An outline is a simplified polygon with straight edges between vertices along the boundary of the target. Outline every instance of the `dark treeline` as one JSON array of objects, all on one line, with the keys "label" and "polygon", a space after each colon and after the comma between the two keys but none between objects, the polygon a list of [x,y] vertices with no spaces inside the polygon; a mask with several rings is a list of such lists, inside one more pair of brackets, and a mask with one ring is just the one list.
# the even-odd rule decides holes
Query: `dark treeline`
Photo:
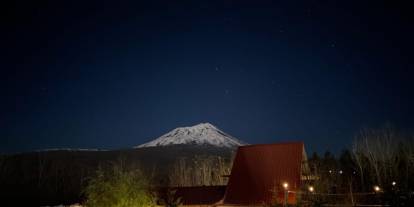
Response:
[{"label": "dark treeline", "polygon": [[319,202],[328,202],[334,200],[342,200],[352,205],[359,203],[385,203],[394,206],[413,206],[414,192],[414,144],[412,135],[403,134],[391,127],[387,126],[379,129],[363,129],[356,136],[350,149],[344,149],[340,154],[336,156],[328,151],[322,154],[313,153],[308,160],[309,166],[316,179],[311,183],[315,189],[315,198],[318,195]]}]

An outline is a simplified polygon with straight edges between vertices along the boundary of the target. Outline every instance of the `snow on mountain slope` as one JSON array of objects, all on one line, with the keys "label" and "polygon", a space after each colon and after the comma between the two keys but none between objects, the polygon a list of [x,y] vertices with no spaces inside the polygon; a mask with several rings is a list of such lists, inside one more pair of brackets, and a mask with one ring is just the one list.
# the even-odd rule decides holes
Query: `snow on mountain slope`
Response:
[{"label": "snow on mountain slope", "polygon": [[136,148],[149,147],[161,146],[174,145],[184,144],[205,145],[211,145],[219,147],[235,148],[242,145],[246,145],[247,144],[227,134],[216,127],[209,123],[202,123],[197,125],[189,127],[183,127],[177,128],[171,131],[152,141],[136,146]]}]

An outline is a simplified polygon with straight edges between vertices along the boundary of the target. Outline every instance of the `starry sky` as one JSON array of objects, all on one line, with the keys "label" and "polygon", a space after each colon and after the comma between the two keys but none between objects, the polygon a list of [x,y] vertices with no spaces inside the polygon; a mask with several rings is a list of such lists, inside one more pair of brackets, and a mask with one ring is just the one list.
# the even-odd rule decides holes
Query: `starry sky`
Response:
[{"label": "starry sky", "polygon": [[0,153],[10,153],[52,148],[93,148],[114,149],[131,147],[151,140],[177,127],[209,122],[226,132],[249,143],[267,143],[290,140],[304,140],[308,152],[329,150],[337,152],[350,145],[355,134],[363,127],[379,127],[387,123],[411,131],[414,127],[413,67],[414,25],[412,10],[409,6],[397,1],[329,1],[325,0],[295,1],[103,1],[64,1],[17,1],[3,7],[1,42],[2,53],[0,83]]}]

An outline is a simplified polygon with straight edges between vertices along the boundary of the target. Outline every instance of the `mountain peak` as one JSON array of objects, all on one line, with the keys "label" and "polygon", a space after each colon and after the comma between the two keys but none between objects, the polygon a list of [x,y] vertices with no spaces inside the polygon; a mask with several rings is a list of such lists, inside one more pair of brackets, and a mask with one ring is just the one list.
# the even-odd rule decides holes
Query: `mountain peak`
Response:
[{"label": "mountain peak", "polygon": [[187,127],[179,127],[174,130],[187,130],[191,131],[204,130],[218,130],[218,128],[211,124],[207,122],[205,123],[201,123],[193,126]]},{"label": "mountain peak", "polygon": [[195,145],[210,145],[218,147],[236,148],[236,147],[247,144],[222,131],[213,125],[209,123],[201,123],[196,125],[188,127],[180,127],[173,130],[150,142],[137,146],[137,148],[146,147],[164,146],[173,145],[182,145],[186,144]]}]

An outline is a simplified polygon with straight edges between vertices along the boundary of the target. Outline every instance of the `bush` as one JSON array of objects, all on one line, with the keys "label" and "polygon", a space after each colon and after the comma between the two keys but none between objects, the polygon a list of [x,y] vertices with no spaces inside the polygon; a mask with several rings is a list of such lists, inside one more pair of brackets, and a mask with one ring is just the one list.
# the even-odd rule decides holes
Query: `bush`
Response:
[{"label": "bush", "polygon": [[90,179],[88,184],[84,191],[86,198],[85,207],[132,207],[151,206],[155,206],[155,199],[148,190],[149,186],[141,171],[137,170],[127,170],[114,164],[113,169],[107,170],[98,169],[95,176]]}]

